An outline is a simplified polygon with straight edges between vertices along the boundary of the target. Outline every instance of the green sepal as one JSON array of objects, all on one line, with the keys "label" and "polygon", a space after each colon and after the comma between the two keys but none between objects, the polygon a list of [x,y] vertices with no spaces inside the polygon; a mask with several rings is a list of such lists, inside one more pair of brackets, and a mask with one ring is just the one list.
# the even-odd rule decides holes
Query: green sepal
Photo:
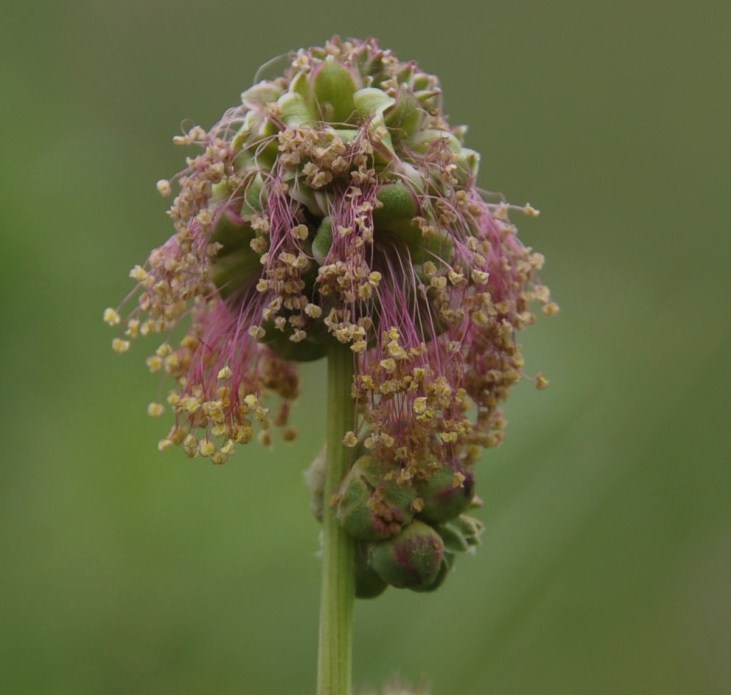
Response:
[{"label": "green sepal", "polygon": [[480,156],[478,152],[469,148],[463,148],[457,158],[456,162],[458,169],[458,177],[463,185],[476,178],[478,174],[480,161]]},{"label": "green sepal", "polygon": [[484,525],[479,519],[463,514],[441,525],[437,529],[444,542],[445,546],[449,551],[456,552],[474,552],[474,549],[479,545],[481,536],[484,531]]},{"label": "green sepal", "polygon": [[278,102],[281,111],[281,118],[285,125],[291,128],[297,128],[312,123],[315,119],[315,114],[308,104],[305,98],[300,93],[290,91],[281,96]]},{"label": "green sepal", "polygon": [[399,93],[394,106],[385,116],[385,120],[387,125],[397,139],[403,139],[413,136],[418,130],[421,124],[423,117],[423,111],[419,103],[411,92],[402,89]]},{"label": "green sepal", "polygon": [[321,120],[337,123],[345,123],[355,110],[354,95],[357,90],[357,86],[354,75],[350,70],[329,55],[322,65],[317,68],[312,78],[312,92],[319,108]]},{"label": "green sepal", "polygon": [[242,247],[216,258],[212,265],[212,278],[222,298],[227,299],[234,296],[239,292],[246,281],[260,270],[260,256],[248,247]]},{"label": "green sepal", "polygon": [[289,91],[296,93],[305,98],[309,98],[309,77],[307,73],[300,70],[291,81],[289,85]]},{"label": "green sepal", "polygon": [[359,115],[366,118],[375,115],[379,115],[395,103],[395,99],[382,90],[371,87],[366,87],[355,92],[353,96],[353,100],[355,108]]},{"label": "green sepal", "polygon": [[450,150],[455,154],[459,154],[462,148],[461,144],[458,139],[450,131],[435,129],[419,130],[410,140],[410,145],[413,150],[420,153],[426,153],[433,144],[438,141],[445,140]]},{"label": "green sepal", "polygon": [[333,236],[332,229],[332,221],[330,217],[324,217],[316,233],[312,242],[312,253],[316,261],[320,264],[324,262],[331,248]]},{"label": "green sepal", "polygon": [[241,95],[241,99],[243,104],[250,107],[253,105],[261,107],[269,103],[275,102],[281,97],[283,90],[280,86],[273,82],[269,81],[262,81],[246,90]]},{"label": "green sepal", "polygon": [[259,124],[261,117],[259,114],[253,111],[248,111],[245,116],[243,123],[232,140],[232,147],[236,150],[242,149],[254,131],[258,129]]},{"label": "green sepal", "polygon": [[[255,235],[254,230],[247,225],[242,226],[237,224],[224,213],[219,219],[214,228],[211,237],[211,241],[221,245],[213,262],[214,268],[219,259],[226,255],[243,248],[256,255],[249,245]],[[259,257],[257,254],[257,264]]]},{"label": "green sepal", "polygon": [[320,359],[327,354],[328,346],[328,341],[332,339],[322,321],[317,320],[311,323],[306,329],[307,335],[303,340],[296,342],[289,339],[293,332],[289,325],[283,332],[277,329],[272,320],[261,325],[266,334],[259,341],[266,345],[278,356],[284,360],[298,362],[308,362]]},{"label": "green sepal", "polygon": [[261,213],[266,202],[267,192],[262,176],[257,172],[254,177],[244,185],[244,193],[241,214],[243,216],[252,215]]}]

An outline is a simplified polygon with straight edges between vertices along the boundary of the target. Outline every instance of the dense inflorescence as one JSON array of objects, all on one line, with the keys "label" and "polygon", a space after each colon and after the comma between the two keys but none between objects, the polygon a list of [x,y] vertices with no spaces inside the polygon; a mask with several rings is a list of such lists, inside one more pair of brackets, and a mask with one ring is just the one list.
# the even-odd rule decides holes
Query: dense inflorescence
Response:
[{"label": "dense inflorescence", "polygon": [[[423,484],[445,468],[452,472],[451,485],[463,486],[481,449],[502,441],[504,424],[499,407],[522,374],[523,361],[515,333],[535,320],[533,305],[552,315],[558,309],[537,277],[544,258],[521,244],[507,214],[513,209],[535,216],[532,206],[515,207],[481,192],[476,185],[479,155],[463,145],[465,129],[450,127],[442,111],[439,81],[412,62],[402,62],[375,42],[333,39],[322,48],[303,49],[291,56],[283,76],[256,84],[242,94],[242,104],[228,111],[208,132],[197,126],[174,141],[202,149],[173,180],[157,182],[163,196],[180,187],[169,212],[176,234],[130,273],[138,283],[137,306],[126,316],[126,337],[114,339],[113,349],[125,353],[133,338],[157,332],[168,336],[146,363],[152,371],[165,371],[176,383],[166,399],[177,421],[159,448],[181,445],[190,456],[202,455],[220,464],[256,433],[268,443],[272,426],[282,426],[286,440],[295,435],[287,424],[290,403],[298,394],[295,362],[324,357],[330,341],[338,341],[352,349],[356,367],[352,390],[360,416],[343,442],[385,467],[387,478],[402,486]],[[264,403],[267,392],[279,395],[282,404],[272,413]],[[169,338],[182,320],[190,322],[181,341]],[[104,318],[111,324],[121,323],[120,311],[108,309]],[[160,415],[165,406],[153,402],[148,412]],[[418,496],[411,503],[416,513],[424,501]],[[535,383],[542,388],[548,382],[539,374]]]}]

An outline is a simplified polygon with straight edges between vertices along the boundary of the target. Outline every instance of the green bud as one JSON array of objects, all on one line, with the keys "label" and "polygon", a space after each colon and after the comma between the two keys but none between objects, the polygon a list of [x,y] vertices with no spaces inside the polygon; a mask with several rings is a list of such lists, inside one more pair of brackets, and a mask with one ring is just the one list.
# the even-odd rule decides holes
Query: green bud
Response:
[{"label": "green bud", "polygon": [[357,598],[367,599],[376,597],[382,594],[386,589],[388,585],[386,581],[381,578],[370,565],[368,555],[367,548],[365,543],[358,543],[356,547],[355,563],[356,567],[355,574],[355,594]]},{"label": "green bud", "polygon": [[464,473],[464,480],[460,483],[456,478],[456,471],[447,465],[440,465],[429,477],[417,486],[419,496],[423,502],[423,507],[419,513],[420,517],[428,521],[437,523],[449,520],[458,516],[469,507],[474,496],[474,477],[471,471]]},{"label": "green bud", "polygon": [[367,455],[359,458],[353,465],[343,480],[338,494],[337,517],[343,528],[353,537],[362,540],[380,540],[389,538],[400,532],[413,518],[412,504],[416,497],[413,487],[409,485],[404,486],[389,477],[392,467]]},{"label": "green bud", "polygon": [[370,545],[370,563],[374,570],[388,583],[399,588],[428,588],[436,581],[440,573],[444,554],[444,544],[438,533],[425,523],[415,520],[394,538]]},{"label": "green bud", "polygon": [[353,73],[329,56],[314,74],[312,84],[313,94],[319,106],[322,119],[326,121],[339,123],[344,122],[352,115],[355,109],[354,98],[357,87]]}]

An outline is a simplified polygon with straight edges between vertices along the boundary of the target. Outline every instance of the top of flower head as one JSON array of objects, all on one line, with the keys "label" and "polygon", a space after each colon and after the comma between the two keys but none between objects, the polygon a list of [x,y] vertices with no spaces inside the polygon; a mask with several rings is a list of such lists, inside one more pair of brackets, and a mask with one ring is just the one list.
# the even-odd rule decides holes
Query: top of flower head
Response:
[{"label": "top of flower head", "polygon": [[[175,345],[168,338],[147,361],[151,371],[165,370],[177,383],[167,399],[178,420],[160,448],[180,443],[187,453],[225,462],[237,444],[251,440],[256,424],[265,443],[272,425],[286,426],[290,402],[298,391],[294,362],[320,358],[334,339],[350,347],[357,365],[352,391],[361,415],[344,443],[363,446],[380,459],[394,464],[402,481],[425,475],[439,461],[459,470],[476,458],[478,450],[501,441],[503,424],[498,407],[521,374],[523,361],[514,333],[535,319],[530,304],[536,300],[549,315],[558,309],[536,276],[544,258],[523,246],[507,216],[512,207],[500,199],[488,203],[475,185],[479,155],[463,145],[465,129],[450,127],[442,111],[439,81],[412,62],[401,62],[374,40],[332,40],[323,47],[297,51],[283,76],[253,85],[208,133],[198,126],[174,141],[203,148],[174,179],[180,190],[169,211],[177,233],[130,273],[138,284],[137,304],[126,320],[127,337],[170,332],[184,319],[191,321],[185,337]],[[283,402],[273,415],[262,403],[267,391],[279,395]],[[104,317],[111,325],[122,321],[118,312],[109,308]],[[121,353],[129,349],[130,340],[117,338],[112,346]],[[171,193],[172,183],[162,180],[157,187],[165,197]],[[161,414],[164,406],[151,403],[150,414]],[[534,216],[537,212],[528,205],[517,209]]]}]

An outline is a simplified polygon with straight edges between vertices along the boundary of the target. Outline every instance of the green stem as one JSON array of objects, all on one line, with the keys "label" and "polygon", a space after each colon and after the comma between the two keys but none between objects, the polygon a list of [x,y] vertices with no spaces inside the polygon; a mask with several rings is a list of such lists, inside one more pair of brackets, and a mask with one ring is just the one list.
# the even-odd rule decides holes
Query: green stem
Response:
[{"label": "green stem", "polygon": [[352,351],[346,346],[334,342],[328,353],[327,442],[327,470],[324,491],[323,534],[323,573],[320,620],[317,695],[351,695],[352,649],[352,629],[355,581],[355,542],[341,528],[330,503],[350,465],[350,452],[342,443],[345,433],[353,428],[355,419],[354,402],[351,395],[354,360]]}]

